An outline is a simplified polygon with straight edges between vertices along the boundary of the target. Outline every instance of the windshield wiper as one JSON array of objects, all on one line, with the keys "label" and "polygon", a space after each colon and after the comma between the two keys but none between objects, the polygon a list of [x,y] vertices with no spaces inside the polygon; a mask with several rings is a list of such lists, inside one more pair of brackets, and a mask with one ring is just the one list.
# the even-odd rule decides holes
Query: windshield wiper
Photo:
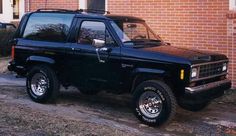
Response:
[{"label": "windshield wiper", "polygon": [[162,41],[160,40],[155,40],[143,39],[145,40],[140,40],[126,41],[122,43],[126,44],[130,44],[131,43],[134,48],[138,48],[149,47],[158,46],[162,44]]},{"label": "windshield wiper", "polygon": [[124,43],[134,43],[134,44],[138,43],[142,43],[146,42],[142,40],[141,42],[141,40],[135,41],[131,41],[133,40],[129,41],[122,42]]},{"label": "windshield wiper", "polygon": [[133,44],[139,43],[137,44],[142,43],[154,43],[152,42],[159,43],[163,41],[159,40],[147,39],[146,39],[139,39],[141,40],[136,40],[126,41],[122,43],[135,43]]},{"label": "windshield wiper", "polygon": [[157,43],[163,42],[161,40],[157,40],[149,39],[150,42],[159,42]]}]

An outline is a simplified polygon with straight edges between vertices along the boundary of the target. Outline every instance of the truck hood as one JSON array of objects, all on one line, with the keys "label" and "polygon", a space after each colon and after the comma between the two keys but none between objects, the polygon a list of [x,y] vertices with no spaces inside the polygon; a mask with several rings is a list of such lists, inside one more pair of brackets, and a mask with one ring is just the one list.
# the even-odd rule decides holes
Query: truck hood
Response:
[{"label": "truck hood", "polygon": [[143,50],[152,52],[156,52],[173,56],[187,59],[191,61],[193,63],[198,63],[212,61],[223,60],[228,58],[224,55],[212,52],[203,51],[184,48],[172,46],[163,45],[163,46],[152,47],[148,48],[142,48]]}]

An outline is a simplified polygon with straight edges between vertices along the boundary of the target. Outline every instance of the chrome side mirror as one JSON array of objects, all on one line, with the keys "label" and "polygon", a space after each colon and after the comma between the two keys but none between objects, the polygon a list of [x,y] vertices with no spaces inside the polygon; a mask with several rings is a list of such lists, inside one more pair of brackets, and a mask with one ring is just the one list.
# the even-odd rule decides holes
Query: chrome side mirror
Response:
[{"label": "chrome side mirror", "polygon": [[97,48],[101,48],[101,47],[105,46],[105,41],[104,40],[94,39],[93,38],[93,42],[92,45]]}]

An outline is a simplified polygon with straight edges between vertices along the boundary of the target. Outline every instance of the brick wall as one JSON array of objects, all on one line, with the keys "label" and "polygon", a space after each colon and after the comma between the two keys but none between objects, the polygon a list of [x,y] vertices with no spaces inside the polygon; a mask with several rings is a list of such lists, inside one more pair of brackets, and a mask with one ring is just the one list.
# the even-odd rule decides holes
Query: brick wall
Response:
[{"label": "brick wall", "polygon": [[234,84],[235,89],[236,87],[236,11],[232,12],[230,12],[226,15],[232,15],[227,17],[228,18],[227,23],[228,21],[228,29],[229,45],[229,52],[231,52],[231,60],[230,60],[232,64],[231,71],[232,76],[232,80]]},{"label": "brick wall", "polygon": [[[233,82],[233,86],[236,87],[236,46],[235,48],[236,40],[236,14],[229,12],[229,0],[108,0],[108,10],[113,14],[118,14],[131,15],[140,17],[144,18],[154,31],[162,37],[166,41],[172,43],[173,46],[177,46],[190,48],[202,50],[207,50],[215,52],[222,53],[226,55],[230,58],[230,62],[229,77]],[[54,8],[79,9],[79,0],[26,0],[26,11],[33,11],[39,8]],[[27,3],[30,1],[30,8]],[[44,3],[47,1],[47,4]]]},{"label": "brick wall", "polygon": [[34,11],[41,8],[49,8],[66,9],[70,9],[74,10],[79,8],[79,0],[25,0],[25,11]]},{"label": "brick wall", "polygon": [[232,32],[236,26],[233,26],[236,24],[236,20],[230,19],[226,16],[229,11],[229,0],[108,0],[108,9],[111,13],[116,14],[120,14],[131,15],[140,17],[144,18],[154,31],[162,37],[166,41],[170,42],[173,46],[177,46],[197,49],[202,50],[207,50],[215,52],[222,53],[226,55],[230,58],[230,65],[229,76],[233,81],[233,86],[236,87],[236,48],[234,44],[236,43],[235,39],[236,33]]}]

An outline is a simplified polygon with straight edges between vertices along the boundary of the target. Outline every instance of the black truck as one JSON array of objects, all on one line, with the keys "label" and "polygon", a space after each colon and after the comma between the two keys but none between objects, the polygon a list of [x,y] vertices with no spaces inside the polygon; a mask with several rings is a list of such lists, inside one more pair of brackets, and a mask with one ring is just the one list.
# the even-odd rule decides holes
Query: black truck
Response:
[{"label": "black truck", "polygon": [[74,11],[59,9],[40,9],[34,12],[26,14],[22,19],[14,38],[11,42],[12,46],[12,60],[9,64],[8,69],[15,72],[19,75],[27,78],[26,82],[27,92],[32,100],[36,102],[43,103],[55,100],[61,86],[76,86],[82,93],[90,95],[98,93],[101,89],[116,94],[128,93],[132,94],[132,105],[134,113],[143,123],[153,126],[157,126],[162,124],[174,117],[177,104],[188,110],[197,111],[202,109],[207,106],[212,99],[222,96],[225,90],[231,88],[231,81],[227,79],[228,64],[229,60],[225,55],[209,52],[188,49],[172,46],[164,41],[150,29],[143,19],[130,16],[124,16],[108,14],[103,14],[90,10],[78,10]]}]

